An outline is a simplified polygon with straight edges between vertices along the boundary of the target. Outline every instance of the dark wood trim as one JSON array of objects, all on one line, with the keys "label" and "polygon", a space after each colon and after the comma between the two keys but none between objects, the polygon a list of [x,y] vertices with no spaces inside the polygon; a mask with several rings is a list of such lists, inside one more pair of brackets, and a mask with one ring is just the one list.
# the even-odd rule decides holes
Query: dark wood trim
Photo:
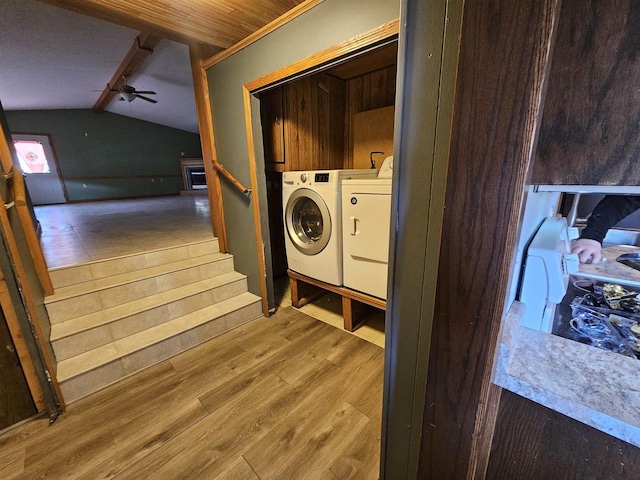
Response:
[{"label": "dark wood trim", "polygon": [[528,1],[518,2],[465,2],[457,82],[446,199],[430,354],[420,463],[418,473],[419,478],[484,478],[490,451],[500,392],[491,382],[493,363],[515,247],[525,182],[541,114],[540,110],[558,6],[558,0]]},{"label": "dark wood trim", "polygon": [[530,480],[557,479],[561,478],[623,480],[637,478],[640,467],[640,452],[639,448],[571,418],[506,390],[502,394],[498,419],[492,444],[492,453],[486,477],[490,479],[509,479]]}]

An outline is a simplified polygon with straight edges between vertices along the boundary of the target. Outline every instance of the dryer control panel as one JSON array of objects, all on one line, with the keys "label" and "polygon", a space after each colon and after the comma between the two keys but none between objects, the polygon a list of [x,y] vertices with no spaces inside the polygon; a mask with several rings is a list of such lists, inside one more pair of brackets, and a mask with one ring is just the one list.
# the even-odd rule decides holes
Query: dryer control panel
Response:
[{"label": "dryer control panel", "polygon": [[318,183],[328,183],[329,181],[329,173],[316,173],[315,176],[315,182]]}]

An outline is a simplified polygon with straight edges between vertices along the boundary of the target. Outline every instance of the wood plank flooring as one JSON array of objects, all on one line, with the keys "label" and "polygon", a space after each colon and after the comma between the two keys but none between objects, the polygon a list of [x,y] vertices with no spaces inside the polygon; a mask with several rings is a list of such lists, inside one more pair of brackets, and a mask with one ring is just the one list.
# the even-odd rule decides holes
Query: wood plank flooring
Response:
[{"label": "wood plank flooring", "polygon": [[304,479],[378,479],[384,352],[381,348],[288,307],[268,319],[259,319],[116,384],[69,406],[68,411],[50,427],[44,419],[27,422],[0,435],[0,477],[6,480],[42,478],[63,479],[227,479],[231,480]]}]

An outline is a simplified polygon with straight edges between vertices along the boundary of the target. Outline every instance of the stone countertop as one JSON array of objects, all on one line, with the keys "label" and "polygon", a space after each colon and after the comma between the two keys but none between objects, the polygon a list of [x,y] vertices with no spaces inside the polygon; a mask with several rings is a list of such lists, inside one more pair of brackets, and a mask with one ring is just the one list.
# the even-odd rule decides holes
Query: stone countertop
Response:
[{"label": "stone countertop", "polygon": [[576,275],[591,278],[602,281],[614,281],[617,283],[623,283],[635,286],[640,288],[640,271],[634,269],[615,260],[624,253],[640,253],[640,247],[621,245],[602,248],[602,255],[605,260],[596,264],[580,264],[579,271]]},{"label": "stone countertop", "polygon": [[500,386],[636,446],[640,446],[640,361],[550,334],[520,326],[525,307],[521,302],[514,302],[504,320],[494,374],[494,382]]}]

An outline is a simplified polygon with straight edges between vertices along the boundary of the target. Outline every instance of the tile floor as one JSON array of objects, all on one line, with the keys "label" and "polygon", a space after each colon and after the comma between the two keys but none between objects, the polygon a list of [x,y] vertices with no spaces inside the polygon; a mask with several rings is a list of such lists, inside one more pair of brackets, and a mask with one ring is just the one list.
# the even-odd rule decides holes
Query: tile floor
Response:
[{"label": "tile floor", "polygon": [[183,243],[209,239],[212,235],[208,198],[203,196],[171,196],[129,200],[120,200],[40,206],[34,208],[42,230],[41,241],[43,252],[49,268],[65,266],[166,247],[179,245]]},{"label": "tile floor", "polygon": [[[212,232],[208,199],[204,196],[171,196],[139,199],[89,202],[34,207],[42,230],[41,242],[45,258],[50,269],[177,245],[211,238]],[[327,294],[311,304],[301,308],[302,312],[342,329],[341,303],[340,297],[334,294]],[[384,348],[384,312],[379,312],[353,333],[356,335]],[[276,303],[283,308],[291,304],[287,278],[276,281]]]}]

